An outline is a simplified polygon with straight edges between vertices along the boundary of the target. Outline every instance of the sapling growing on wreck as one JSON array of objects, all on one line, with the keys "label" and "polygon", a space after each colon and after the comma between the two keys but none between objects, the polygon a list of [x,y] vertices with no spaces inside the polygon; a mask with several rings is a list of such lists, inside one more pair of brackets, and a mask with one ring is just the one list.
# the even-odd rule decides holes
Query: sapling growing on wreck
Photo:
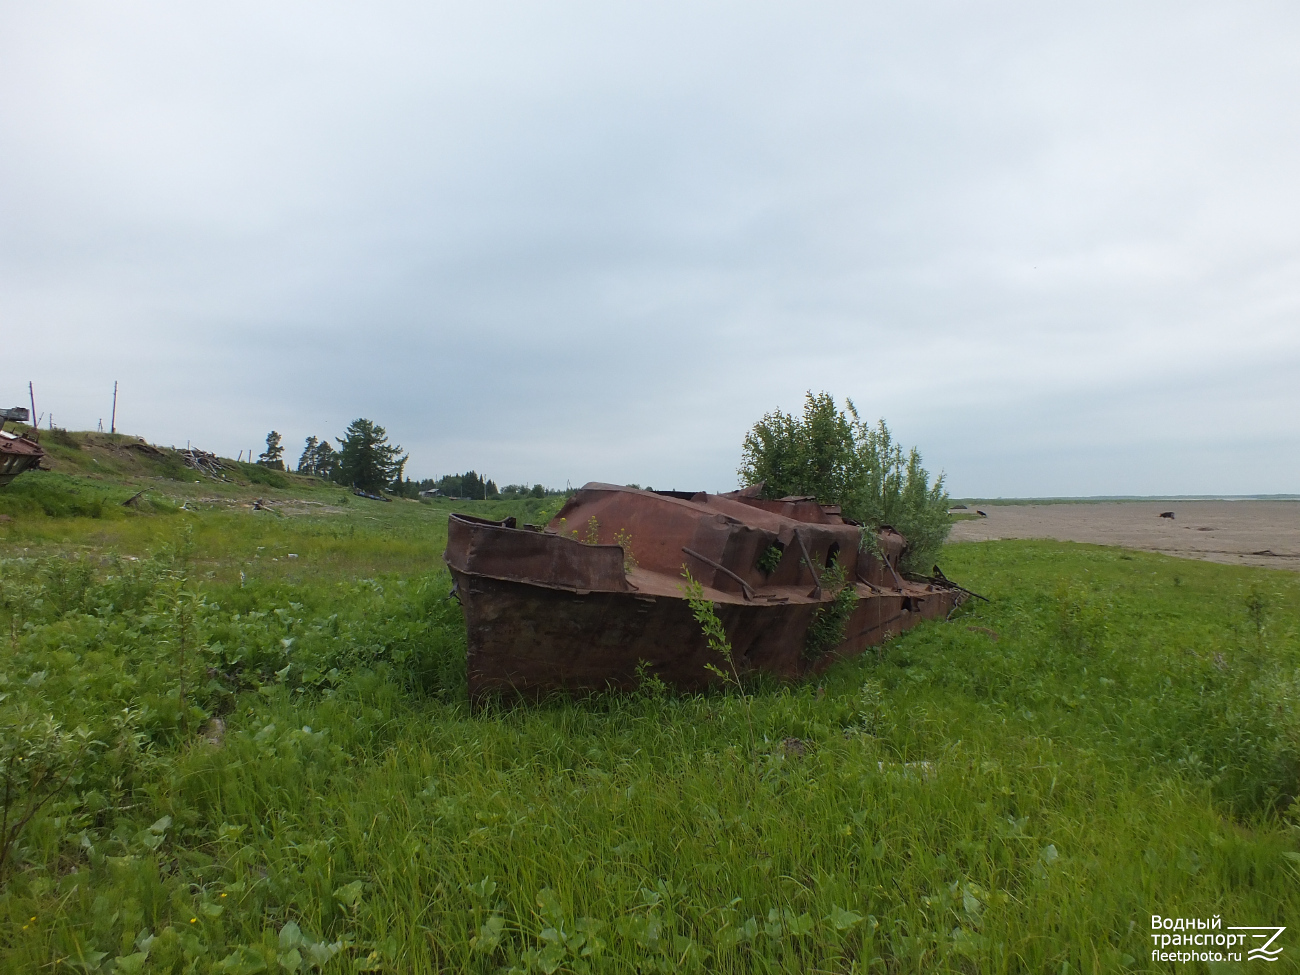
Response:
[{"label": "sapling growing on wreck", "polygon": [[848,622],[858,602],[856,588],[837,558],[821,575],[821,584],[824,591],[832,594],[832,599],[817,609],[807,631],[804,652],[806,659],[816,659],[844,641]]},{"label": "sapling growing on wreck", "polygon": [[755,741],[750,697],[746,693],[739,673],[731,643],[726,634],[724,626],[716,611],[715,604],[705,596],[703,585],[691,575],[687,564],[682,564],[682,576],[686,581],[682,591],[696,621],[700,626],[708,647],[722,657],[730,673],[711,661],[705,663],[705,668],[728,684],[734,686],[741,695],[745,705],[751,751]]},{"label": "sapling growing on wreck", "polygon": [[623,549],[624,559],[624,568],[625,572],[629,572],[637,566],[637,562],[633,553],[632,544],[632,538],[629,532],[625,529],[621,529],[614,534],[614,543],[618,545]]},{"label": "sapling growing on wreck", "polygon": [[937,560],[951,528],[943,474],[932,479],[915,447],[906,453],[894,439],[883,419],[873,426],[863,421],[850,399],[841,411],[831,394],[808,392],[801,417],[774,410],[756,423],[745,437],[738,474],[743,484],[763,484],[763,496],[771,500],[789,496],[813,496],[821,503],[841,506],[844,515],[873,528],[889,525],[901,532],[909,543],[902,568],[923,573]]}]

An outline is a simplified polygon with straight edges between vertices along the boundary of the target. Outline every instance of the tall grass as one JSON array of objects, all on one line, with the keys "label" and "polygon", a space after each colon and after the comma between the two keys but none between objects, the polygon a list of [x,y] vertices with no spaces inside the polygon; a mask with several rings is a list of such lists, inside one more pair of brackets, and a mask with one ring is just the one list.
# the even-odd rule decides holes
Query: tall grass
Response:
[{"label": "tall grass", "polygon": [[[1095,972],[1168,970],[1150,962],[1149,915],[1222,917],[1229,924],[1286,924],[1300,906],[1289,805],[1296,790],[1295,672],[1300,665],[1300,579],[1287,575],[1057,543],[997,542],[946,548],[947,573],[994,598],[831,669],[820,686],[755,686],[741,693],[678,697],[650,681],[640,693],[472,712],[464,701],[464,631],[438,559],[446,528],[433,505],[344,506],[346,514],[294,519],[215,511],[121,522],[122,532],[156,531],[153,553],[131,561],[96,546],[92,519],[37,519],[13,526],[0,569],[0,712],[42,714],[96,742],[78,777],[24,831],[0,899],[0,969],[170,972],[347,971]],[[189,612],[187,694],[179,695],[179,612]],[[19,555],[43,537],[42,557]]]}]

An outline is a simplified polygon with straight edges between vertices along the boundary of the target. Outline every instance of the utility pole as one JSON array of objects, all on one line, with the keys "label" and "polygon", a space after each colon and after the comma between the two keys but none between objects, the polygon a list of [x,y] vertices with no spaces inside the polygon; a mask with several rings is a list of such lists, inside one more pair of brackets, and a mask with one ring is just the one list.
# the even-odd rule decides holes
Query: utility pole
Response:
[{"label": "utility pole", "polygon": [[114,387],[112,411],[110,426],[110,433],[115,435],[115,419],[116,405],[118,386],[118,381],[114,381]]},{"label": "utility pole", "polygon": [[35,409],[33,384],[29,380],[29,395],[31,403],[32,432],[39,442],[38,422],[39,423]]}]

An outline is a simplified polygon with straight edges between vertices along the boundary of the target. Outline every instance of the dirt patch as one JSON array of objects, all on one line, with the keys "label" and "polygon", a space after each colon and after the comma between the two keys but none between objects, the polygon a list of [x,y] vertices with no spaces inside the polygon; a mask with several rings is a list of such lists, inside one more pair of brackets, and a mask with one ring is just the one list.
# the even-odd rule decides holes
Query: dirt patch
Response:
[{"label": "dirt patch", "polygon": [[[1300,501],[1166,501],[1162,502],[1114,502],[1005,505],[980,504],[987,517],[955,523],[950,537],[953,542],[1043,538],[1123,547],[1209,561],[1300,571]],[[1174,518],[1160,517],[1170,511]]]}]

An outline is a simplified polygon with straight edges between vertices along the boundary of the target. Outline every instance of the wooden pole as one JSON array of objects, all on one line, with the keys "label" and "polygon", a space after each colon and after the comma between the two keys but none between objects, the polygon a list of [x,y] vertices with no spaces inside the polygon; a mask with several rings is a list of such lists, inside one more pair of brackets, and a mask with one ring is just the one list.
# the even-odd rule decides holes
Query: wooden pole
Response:
[{"label": "wooden pole", "polygon": [[118,386],[118,381],[114,381],[114,387],[112,413],[110,427],[110,433],[115,435],[115,419],[116,405]]},{"label": "wooden pole", "polygon": [[38,422],[34,401],[34,391],[32,382],[29,380],[29,395],[31,403],[31,427],[36,440],[39,441]]}]

